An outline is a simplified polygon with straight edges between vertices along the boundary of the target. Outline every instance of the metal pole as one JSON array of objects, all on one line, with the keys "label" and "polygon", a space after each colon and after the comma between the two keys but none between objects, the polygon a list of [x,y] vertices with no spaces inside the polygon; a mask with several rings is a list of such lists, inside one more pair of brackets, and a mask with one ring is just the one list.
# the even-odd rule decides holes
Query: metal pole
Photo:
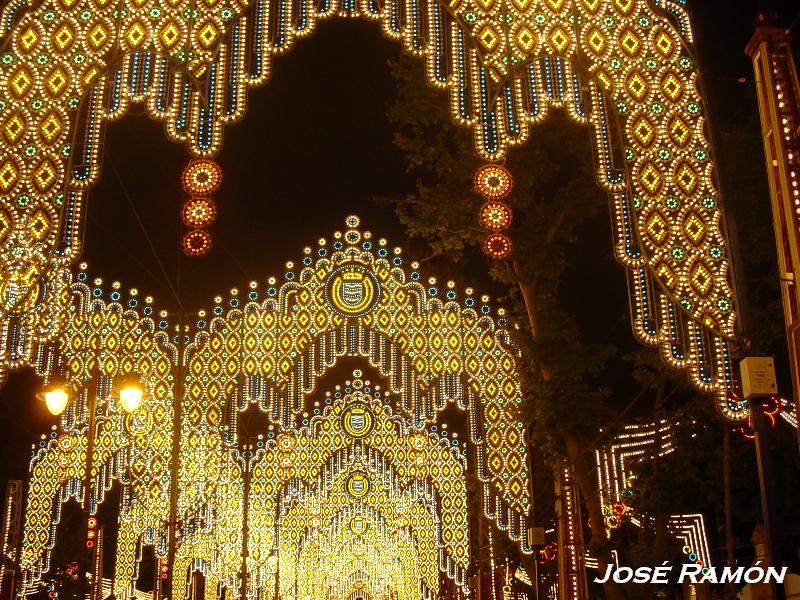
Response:
[{"label": "metal pole", "polygon": [[[756,398],[750,402],[753,429],[755,436],[754,440],[756,452],[762,508],[762,517],[764,524],[766,543],[767,566],[781,567],[782,563],[780,555],[779,534],[776,528],[776,515],[774,502],[775,494],[771,460],[769,454],[769,440],[768,436],[769,426],[764,416],[762,399]],[[770,583],[771,599],[776,600],[784,600],[785,593],[783,584]]]},{"label": "metal pole", "polygon": [[[242,565],[241,563],[242,579],[240,589],[240,600],[246,600],[247,594],[247,579],[248,575],[247,568],[249,525],[248,521],[249,517],[250,474],[250,461],[247,452],[248,445],[245,445],[245,451],[243,455],[244,469],[243,516],[242,539]],[[252,449],[252,444],[248,446]]]},{"label": "metal pole", "polygon": [[298,586],[299,562],[299,556],[301,551],[301,547],[298,542],[298,548],[296,554],[294,568],[295,577],[294,578],[294,600],[300,600],[298,596],[299,591]]},{"label": "metal pole", "polygon": [[[87,419],[87,443],[84,480],[84,522],[86,535],[90,529],[88,523],[91,516],[91,490],[96,421],[97,395],[100,391],[99,379],[100,375],[99,365],[97,365],[92,385],[87,387],[87,408],[88,412]],[[95,583],[95,554],[97,550],[97,538],[88,549],[88,555],[89,563],[87,572],[92,578],[91,583],[87,582],[90,587],[90,595]],[[89,536],[85,535],[85,544]]]},{"label": "metal pole", "polygon": [[[535,509],[533,499],[535,494],[534,483],[533,448],[532,437],[532,424],[526,431],[526,445],[528,457],[527,463],[528,471],[528,489],[530,496],[529,509],[528,513],[529,519],[528,527],[531,528],[535,522]],[[533,570],[532,568],[534,595],[534,600],[539,600],[540,596],[539,591],[538,556],[538,549],[535,545],[531,544],[533,547]],[[526,537],[528,533],[526,530]]]},{"label": "metal pole", "polygon": [[181,312],[179,320],[177,346],[177,355],[173,403],[173,429],[170,490],[170,510],[168,528],[168,576],[166,588],[166,597],[172,599],[173,595],[174,564],[175,560],[176,542],[178,485],[180,461],[182,404],[184,392],[184,373],[185,329],[184,325],[185,315]]},{"label": "metal pole", "polygon": [[[102,526],[98,526],[92,565],[93,576],[92,579],[91,596],[91,600],[102,600],[102,594],[103,550],[104,538],[103,534],[104,530]],[[113,578],[112,585],[113,586]]]},{"label": "metal pole", "polygon": [[162,596],[163,581],[161,577],[161,560],[157,558],[153,549],[154,568],[155,572],[154,574],[153,591],[153,600],[161,600]]},{"label": "metal pole", "polygon": [[[95,379],[94,385],[90,386],[87,392],[87,409],[88,413],[87,418],[87,446],[85,466],[84,489],[84,511],[88,518],[91,509],[90,504],[91,473],[93,468],[93,459],[96,418],[95,419],[96,407],[96,396],[99,391],[99,386],[97,380]],[[97,376],[99,379],[99,370]]]},{"label": "metal pole", "polygon": [[275,575],[275,580],[274,599],[279,600],[279,569],[280,565],[279,554],[279,531],[278,527],[280,506],[277,496],[276,499],[275,526],[275,531],[273,544],[275,549],[276,566]]},{"label": "metal pole", "polygon": [[277,550],[275,550],[275,600],[280,600],[281,594],[281,588],[280,584],[281,578],[281,561],[280,556]]},{"label": "metal pole", "polygon": [[0,541],[2,551],[0,567],[0,600],[10,600],[16,597],[17,574],[19,568],[20,546],[21,539],[20,532],[22,505],[22,482],[18,480],[9,480],[6,485],[5,501],[2,524],[0,524]]}]

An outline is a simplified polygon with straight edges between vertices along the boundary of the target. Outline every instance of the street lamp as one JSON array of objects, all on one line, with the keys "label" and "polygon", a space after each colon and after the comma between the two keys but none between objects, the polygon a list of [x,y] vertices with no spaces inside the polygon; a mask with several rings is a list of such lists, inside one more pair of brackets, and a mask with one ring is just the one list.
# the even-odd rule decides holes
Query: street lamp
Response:
[{"label": "street lamp", "polygon": [[277,571],[277,564],[278,560],[277,556],[277,552],[274,548],[272,552],[267,559],[267,572],[274,575]]},{"label": "street lamp", "polygon": [[131,413],[137,410],[141,404],[144,396],[144,391],[138,379],[130,378],[126,378],[121,382],[119,392],[119,398],[121,406],[126,412]]},{"label": "street lamp", "polygon": [[[94,573],[95,561],[91,558],[96,550],[97,518],[91,514],[90,501],[91,479],[93,467],[97,412],[97,395],[98,387],[96,384],[87,390],[87,432],[84,479],[83,485],[84,501],[84,511],[87,527],[86,547],[90,555],[90,569],[87,573],[87,582],[90,587],[90,595],[93,599],[99,594],[98,587],[101,575]],[[60,376],[53,376],[45,390],[37,394],[37,398],[44,401],[49,411],[57,416],[63,413],[73,395],[65,379]],[[120,405],[125,412],[131,413],[137,410],[142,404],[144,393],[141,383],[134,377],[129,376],[122,379],[118,384]]]},{"label": "street lamp", "polygon": [[62,414],[66,408],[69,400],[69,394],[67,390],[67,386],[65,381],[59,378],[54,377],[46,389],[42,392],[36,394],[37,399],[44,401],[51,414],[58,416]]},{"label": "street lamp", "polygon": [[[275,575],[275,579],[274,600],[279,600],[279,565],[278,560],[277,547],[275,547],[270,555],[267,559],[267,567],[268,573]],[[277,542],[277,536],[276,538],[276,544]]]}]

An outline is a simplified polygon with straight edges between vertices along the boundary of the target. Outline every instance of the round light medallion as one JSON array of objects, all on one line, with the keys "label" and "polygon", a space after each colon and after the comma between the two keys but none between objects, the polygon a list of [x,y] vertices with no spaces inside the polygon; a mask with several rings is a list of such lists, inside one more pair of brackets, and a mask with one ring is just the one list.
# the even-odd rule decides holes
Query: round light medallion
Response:
[{"label": "round light medallion", "polygon": [[368,527],[368,522],[363,516],[357,515],[352,518],[349,524],[350,529],[354,534],[359,535],[363,534],[367,531]]},{"label": "round light medallion", "polygon": [[491,164],[487,164],[479,169],[476,173],[474,183],[477,192],[490,200],[498,200],[503,198],[509,194],[513,186],[513,181],[510,171],[501,165]]},{"label": "round light medallion", "polygon": [[193,194],[202,195],[210,194],[219,188],[222,178],[222,172],[220,168],[214,161],[206,159],[201,159],[190,162],[184,170],[182,178],[183,187],[188,192]]},{"label": "round light medallion", "polygon": [[341,266],[334,270],[329,276],[325,286],[325,296],[328,303],[337,313],[345,317],[359,317],[368,313],[375,307],[379,300],[381,291],[379,281],[374,273],[362,265],[355,263],[350,263]]},{"label": "round light medallion", "polygon": [[366,474],[362,472],[355,472],[349,476],[346,482],[346,488],[349,495],[354,498],[360,498],[369,493],[370,487],[370,481]]},{"label": "round light medallion", "polygon": [[148,411],[137,411],[126,415],[124,423],[125,427],[129,434],[136,436],[141,436],[149,434],[153,427],[153,417]]},{"label": "round light medallion", "polygon": [[184,204],[182,211],[182,217],[183,223],[189,227],[196,228],[208,227],[216,218],[217,212],[215,204],[211,199],[202,197],[194,197]]},{"label": "round light medallion", "polygon": [[366,404],[360,403],[354,403],[345,408],[342,414],[341,421],[342,428],[351,438],[362,438],[370,434],[374,426],[374,416],[371,410]]},{"label": "round light medallion", "polygon": [[501,260],[509,256],[511,249],[511,240],[506,236],[500,233],[495,233],[488,236],[485,240],[483,246],[484,253],[488,255],[491,258],[497,260]]},{"label": "round light medallion", "polygon": [[492,231],[499,231],[507,228],[510,226],[512,219],[511,209],[505,203],[494,201],[484,203],[480,210],[480,222],[486,228]]},{"label": "round light medallion", "polygon": [[205,254],[211,249],[212,243],[212,239],[210,234],[205,230],[199,229],[188,232],[183,239],[183,250],[186,255],[191,256],[200,256]]}]

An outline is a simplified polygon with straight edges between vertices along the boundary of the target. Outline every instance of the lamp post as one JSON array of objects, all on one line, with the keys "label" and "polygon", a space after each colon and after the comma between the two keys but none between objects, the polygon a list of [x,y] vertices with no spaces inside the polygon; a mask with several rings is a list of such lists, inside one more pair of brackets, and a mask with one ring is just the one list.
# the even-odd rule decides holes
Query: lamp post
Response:
[{"label": "lamp post", "polygon": [[[740,363],[740,370],[742,381],[742,391],[749,404],[757,463],[765,536],[767,567],[781,568],[782,564],[778,539],[781,533],[776,521],[775,496],[775,482],[773,474],[772,462],[769,452],[769,425],[765,417],[763,402],[765,398],[777,394],[777,385],[773,357],[754,357],[744,358]],[[784,600],[785,590],[782,583],[769,582],[770,597],[774,600]]]},{"label": "lamp post", "polygon": [[[89,599],[94,600],[100,596],[102,574],[93,573],[96,562],[94,554],[97,550],[98,521],[91,513],[91,480],[93,465],[96,428],[98,386],[96,384],[87,389],[87,437],[83,493],[83,510],[86,522],[86,546],[89,562],[89,569],[86,574],[91,586]],[[37,398],[44,401],[49,411],[55,416],[59,416],[63,413],[72,397],[78,398],[63,377],[53,376],[44,390],[38,394]],[[119,382],[119,402],[124,411],[131,414],[141,406],[144,394],[143,390],[137,379],[128,376]]]},{"label": "lamp post", "polygon": [[244,443],[242,449],[240,458],[243,469],[244,486],[243,495],[242,547],[241,554],[242,554],[241,573],[240,600],[246,600],[247,596],[247,588],[248,572],[247,559],[249,555],[248,547],[249,539],[249,501],[251,485],[251,478],[254,458],[255,454],[254,452],[255,446],[250,443]]},{"label": "lamp post", "polygon": [[[267,563],[268,571],[275,574],[274,600],[279,600],[279,570],[277,548],[277,534],[276,536],[275,545],[271,554],[267,559]],[[277,533],[277,525],[276,527],[276,535]]]}]

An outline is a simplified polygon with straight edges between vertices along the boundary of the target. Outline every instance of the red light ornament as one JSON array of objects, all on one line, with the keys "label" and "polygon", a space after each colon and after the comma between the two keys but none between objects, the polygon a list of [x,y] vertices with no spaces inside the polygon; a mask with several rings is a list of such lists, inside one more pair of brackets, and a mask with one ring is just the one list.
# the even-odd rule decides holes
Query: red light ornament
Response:
[{"label": "red light ornament", "polygon": [[183,223],[192,230],[185,234],[182,241],[182,249],[187,256],[196,257],[206,254],[212,248],[212,236],[205,230],[217,217],[217,208],[214,202],[209,196],[219,188],[222,180],[222,170],[214,161],[207,159],[195,159],[190,162],[183,171],[181,180],[184,190],[193,196],[182,206],[181,215]]},{"label": "red light ornament", "polygon": [[216,219],[217,213],[216,205],[210,198],[198,197],[194,197],[185,203],[182,210],[182,221],[188,227],[197,229],[207,227]]},{"label": "red light ornament", "polygon": [[489,164],[482,167],[476,172],[474,180],[474,187],[477,192],[489,200],[499,200],[507,196],[510,192],[513,186],[513,180],[510,171],[501,165]]},{"label": "red light ornament", "polygon": [[189,163],[183,172],[182,181],[184,189],[191,194],[202,195],[207,195],[217,190],[221,184],[222,176],[222,172],[219,166],[213,161],[206,159],[198,159]]},{"label": "red light ornament", "polygon": [[92,516],[87,519],[87,529],[86,540],[85,544],[87,549],[92,549],[95,544],[95,539],[97,534],[96,530],[97,526],[97,518]]},{"label": "red light ornament", "polygon": [[483,249],[484,253],[491,258],[497,260],[501,260],[507,258],[510,254],[512,247],[511,240],[503,234],[499,233],[493,233],[484,240]]},{"label": "red light ornament", "polygon": [[183,239],[183,250],[186,255],[195,257],[204,255],[212,248],[212,239],[210,234],[206,230],[198,229],[188,232]]},{"label": "red light ornament", "polygon": [[491,231],[500,231],[508,228],[512,221],[513,216],[510,208],[505,203],[494,201],[484,203],[480,210],[479,217],[481,225]]}]

